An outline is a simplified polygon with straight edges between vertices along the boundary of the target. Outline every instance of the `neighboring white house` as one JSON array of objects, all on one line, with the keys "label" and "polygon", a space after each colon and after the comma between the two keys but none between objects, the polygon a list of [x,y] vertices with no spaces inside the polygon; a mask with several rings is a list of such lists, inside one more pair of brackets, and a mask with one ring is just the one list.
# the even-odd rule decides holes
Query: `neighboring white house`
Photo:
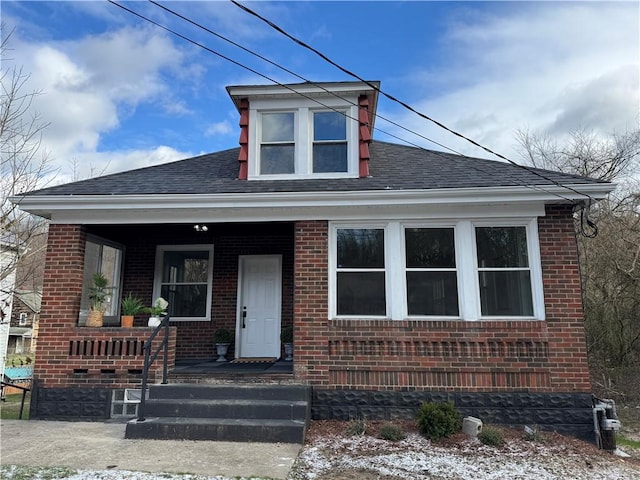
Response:
[{"label": "neighboring white house", "polygon": [[16,273],[15,264],[16,266],[15,258],[17,250],[14,244],[7,238],[0,238],[0,378],[4,378],[4,372],[7,355],[7,349],[9,336],[12,307],[13,294],[15,283]]}]

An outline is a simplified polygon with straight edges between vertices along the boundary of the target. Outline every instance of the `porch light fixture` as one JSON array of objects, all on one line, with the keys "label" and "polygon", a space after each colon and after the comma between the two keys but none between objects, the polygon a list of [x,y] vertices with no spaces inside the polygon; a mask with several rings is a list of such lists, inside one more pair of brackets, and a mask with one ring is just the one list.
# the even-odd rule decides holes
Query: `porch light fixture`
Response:
[{"label": "porch light fixture", "polygon": [[197,224],[193,227],[196,232],[206,232],[208,231],[208,227],[205,225],[204,225]]}]

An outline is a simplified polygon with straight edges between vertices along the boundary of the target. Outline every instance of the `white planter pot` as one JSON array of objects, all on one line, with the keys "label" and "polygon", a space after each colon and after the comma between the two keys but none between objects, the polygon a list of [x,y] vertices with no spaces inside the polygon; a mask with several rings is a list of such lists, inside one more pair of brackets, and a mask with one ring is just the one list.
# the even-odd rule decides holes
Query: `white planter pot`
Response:
[{"label": "white planter pot", "polygon": [[226,344],[216,343],[216,353],[218,357],[215,362],[225,362],[227,361],[226,357],[228,350],[230,344]]},{"label": "white planter pot", "polygon": [[161,318],[156,316],[151,316],[153,317],[149,317],[148,324],[148,326],[152,327],[156,327],[161,324]]}]

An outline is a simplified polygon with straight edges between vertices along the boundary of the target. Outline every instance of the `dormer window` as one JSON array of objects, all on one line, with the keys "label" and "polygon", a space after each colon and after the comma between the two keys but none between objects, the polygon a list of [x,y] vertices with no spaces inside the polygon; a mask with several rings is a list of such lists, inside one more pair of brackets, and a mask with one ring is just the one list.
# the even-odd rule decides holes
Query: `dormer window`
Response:
[{"label": "dormer window", "polygon": [[313,173],[344,172],[348,172],[348,149],[346,121],[346,112],[327,111],[313,112]]},{"label": "dormer window", "polygon": [[282,112],[278,113],[262,113],[261,120],[260,166],[259,170],[261,175],[282,174],[291,174],[295,173],[295,116],[293,112]]},{"label": "dormer window", "polygon": [[340,82],[319,84],[308,83],[289,86],[274,85],[235,87],[227,88],[240,113],[240,127],[239,180],[284,180],[312,178],[355,178],[368,176],[369,149],[368,144],[371,140],[377,95],[374,86],[357,82]]}]

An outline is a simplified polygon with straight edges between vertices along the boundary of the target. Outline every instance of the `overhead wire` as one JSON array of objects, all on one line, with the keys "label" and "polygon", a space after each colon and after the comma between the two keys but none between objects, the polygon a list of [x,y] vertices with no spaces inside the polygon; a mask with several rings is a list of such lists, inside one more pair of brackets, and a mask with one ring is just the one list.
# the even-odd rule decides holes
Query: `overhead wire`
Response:
[{"label": "overhead wire", "polygon": [[406,109],[452,134],[495,156],[508,162],[513,165],[526,170],[552,183],[557,186],[571,191],[581,196],[587,197],[590,201],[596,201],[590,195],[579,191],[567,185],[562,184],[525,165],[522,165],[491,149],[483,145],[448,127],[442,123],[417,110],[405,102],[388,93],[360,76],[337,63],[321,52],[308,44],[289,33],[275,23],[235,0],[229,0],[236,6],[247,13],[257,18],[302,47],[311,51],[328,63],[337,68],[344,73],[366,84],[391,101],[400,105]]},{"label": "overhead wire", "polygon": [[[356,107],[361,108],[359,105],[347,99],[317,83],[312,81],[256,52],[246,47],[175,11],[165,6],[154,0],[149,0],[149,2],[177,17],[236,47],[305,82],[316,86],[322,90]],[[460,156],[467,158],[471,158],[445,145],[427,137],[394,121],[376,113],[376,117],[432,143],[448,150]],[[379,128],[377,128],[378,131],[414,147],[422,150],[426,150],[420,145]],[[556,192],[550,192],[539,186],[524,184],[526,188],[542,191],[557,196],[570,203],[574,203],[574,201],[561,195]],[[249,70],[281,86],[287,86],[257,72]],[[471,165],[472,168],[485,174],[489,173],[475,165]],[[317,103],[336,112],[336,108],[328,107],[316,99],[312,99]],[[445,158],[439,151],[428,150],[433,154]],[[339,112],[349,118],[354,119],[343,112]],[[364,82],[370,85],[374,85],[369,82]],[[304,94],[299,94],[308,98]]]},{"label": "overhead wire", "polygon": [[[282,83],[258,71],[204,45],[131,9],[112,0],[107,0],[112,4],[158,27],[188,42],[213,54],[235,65],[259,76],[273,83],[285,88],[326,108],[337,112],[337,110],[332,107],[326,105],[314,98],[308,96],[294,89],[290,86]],[[522,186],[545,192],[557,196],[570,203],[576,204],[576,201],[561,195],[556,192],[550,192],[539,186],[523,184]],[[269,60],[233,42],[235,46],[253,54],[279,68],[299,78],[304,78]],[[419,145],[380,129],[377,130],[410,145],[425,151],[425,149]],[[587,197],[591,199],[590,195],[579,192],[545,177],[544,178],[557,186],[568,188],[581,196]],[[178,14],[178,16],[199,27],[203,28],[211,33],[224,39],[223,37]],[[374,88],[374,90],[381,92],[381,90],[366,80],[360,80],[364,83]],[[469,166],[485,174],[489,173],[473,165]],[[151,0],[150,2],[168,11],[170,10]],[[443,156],[440,152],[429,150],[432,154]],[[359,120],[351,117],[343,112],[338,112],[354,120]],[[457,152],[459,156],[466,156]],[[422,137],[430,141],[430,139]],[[404,128],[400,125],[397,126]],[[532,173],[538,173],[534,171]]]}]

